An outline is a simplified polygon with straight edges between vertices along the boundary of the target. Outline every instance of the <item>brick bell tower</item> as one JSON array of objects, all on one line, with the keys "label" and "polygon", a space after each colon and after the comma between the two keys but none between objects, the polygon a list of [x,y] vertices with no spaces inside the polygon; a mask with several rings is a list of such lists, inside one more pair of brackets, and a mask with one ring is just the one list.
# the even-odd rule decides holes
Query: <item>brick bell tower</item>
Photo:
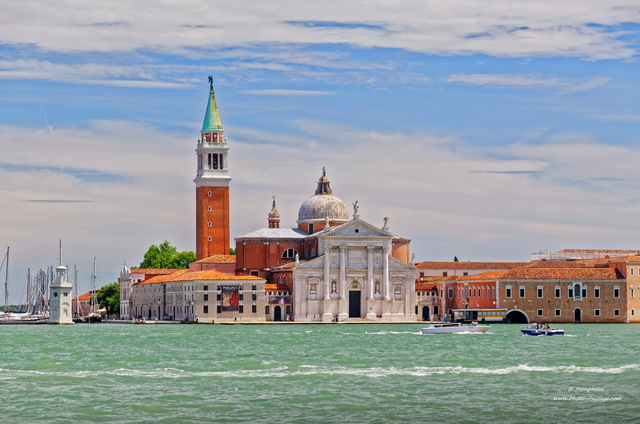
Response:
[{"label": "brick bell tower", "polygon": [[229,255],[230,251],[229,206],[229,185],[231,178],[228,174],[228,153],[229,149],[222,126],[214,93],[212,76],[208,76],[210,88],[208,102],[200,138],[197,144],[197,174],[194,180],[196,187],[196,255],[198,260],[215,255]]}]

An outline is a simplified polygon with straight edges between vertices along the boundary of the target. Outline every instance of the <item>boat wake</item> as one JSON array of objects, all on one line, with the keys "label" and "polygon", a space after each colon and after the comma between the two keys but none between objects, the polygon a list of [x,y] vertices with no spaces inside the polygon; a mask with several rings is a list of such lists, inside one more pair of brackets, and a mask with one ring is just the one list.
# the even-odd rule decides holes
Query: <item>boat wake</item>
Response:
[{"label": "boat wake", "polygon": [[121,368],[110,370],[79,370],[74,372],[55,370],[18,370],[0,369],[0,381],[32,376],[62,376],[70,378],[119,377],[150,379],[164,378],[171,379],[202,377],[227,379],[260,378],[287,378],[299,376],[357,376],[377,378],[396,376],[419,376],[472,374],[503,375],[522,373],[597,374],[621,374],[627,372],[640,370],[640,364],[629,364],[616,367],[588,367],[571,365],[557,366],[539,366],[524,364],[514,366],[498,368],[452,366],[438,367],[411,367],[407,368],[391,367],[374,367],[362,368],[340,367],[329,367],[313,365],[301,365],[290,367],[283,365],[260,369],[235,370],[231,371],[202,371],[184,370],[177,368],[163,368],[144,370]]}]

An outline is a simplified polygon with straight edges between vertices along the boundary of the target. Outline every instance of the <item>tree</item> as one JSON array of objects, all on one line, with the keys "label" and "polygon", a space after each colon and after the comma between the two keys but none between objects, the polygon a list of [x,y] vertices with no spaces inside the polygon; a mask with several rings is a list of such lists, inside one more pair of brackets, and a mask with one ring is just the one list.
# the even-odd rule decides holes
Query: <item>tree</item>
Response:
[{"label": "tree", "polygon": [[457,257],[458,256],[454,256],[454,262],[458,262],[459,261]]},{"label": "tree", "polygon": [[97,292],[96,296],[98,303],[101,308],[105,308],[107,316],[114,313],[119,313],[120,307],[120,290],[119,283],[115,282],[108,285],[104,286]]},{"label": "tree", "polygon": [[229,254],[232,255],[236,255],[236,251],[235,248],[230,248],[230,250]]},{"label": "tree", "polygon": [[192,251],[177,252],[179,251],[166,240],[158,246],[152,244],[144,255],[144,259],[138,268],[151,268],[158,269],[162,268],[171,269],[187,269],[190,263],[196,261],[195,253]]}]

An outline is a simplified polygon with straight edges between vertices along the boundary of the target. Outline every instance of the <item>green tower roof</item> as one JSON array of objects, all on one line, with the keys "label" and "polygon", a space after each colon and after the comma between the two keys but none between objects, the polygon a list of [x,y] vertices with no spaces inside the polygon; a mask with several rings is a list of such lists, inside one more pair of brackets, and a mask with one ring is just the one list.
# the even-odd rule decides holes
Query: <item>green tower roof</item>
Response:
[{"label": "green tower roof", "polygon": [[221,121],[213,89],[211,85],[210,93],[203,124],[202,131],[221,131],[223,130]]}]

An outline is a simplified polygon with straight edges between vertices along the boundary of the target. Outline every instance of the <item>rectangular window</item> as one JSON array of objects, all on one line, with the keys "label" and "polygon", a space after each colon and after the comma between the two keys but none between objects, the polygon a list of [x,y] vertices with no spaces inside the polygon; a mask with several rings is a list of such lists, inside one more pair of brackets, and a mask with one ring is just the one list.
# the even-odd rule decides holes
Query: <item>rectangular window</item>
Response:
[{"label": "rectangular window", "polygon": [[255,285],[252,285],[252,290],[255,291],[257,290],[257,285],[253,284]]},{"label": "rectangular window", "polygon": [[573,298],[574,296],[574,292],[573,287],[569,287],[571,288],[568,288],[568,296],[569,298]]},{"label": "rectangular window", "polygon": [[620,296],[620,291],[619,287],[614,287],[614,298],[619,298]]},{"label": "rectangular window", "polygon": [[614,316],[619,316],[620,314],[620,310],[618,309],[614,309]]},{"label": "rectangular window", "polygon": [[468,272],[463,272],[463,276],[468,276]]},{"label": "rectangular window", "polygon": [[284,312],[288,315],[292,314],[291,313],[291,307],[290,305],[286,305],[285,311],[287,312]]},{"label": "rectangular window", "polygon": [[542,298],[543,296],[543,289],[542,287],[538,287],[537,290],[537,296],[538,298]]},{"label": "rectangular window", "polygon": [[634,268],[632,267],[630,267],[630,275],[633,276],[634,274]]},{"label": "rectangular window", "polygon": [[221,301],[222,299],[222,294],[220,293],[218,293],[216,297],[217,301]]},{"label": "rectangular window", "polygon": [[270,311],[269,305],[266,305],[265,308],[265,315],[269,315]]},{"label": "rectangular window", "polygon": [[581,290],[582,298],[586,298],[587,296],[587,288],[585,287],[584,286]]},{"label": "rectangular window", "polygon": [[208,291],[208,285],[204,285],[203,288],[204,291]]},{"label": "rectangular window", "polygon": [[257,270],[251,270],[250,273],[251,276],[259,276],[259,271]]},{"label": "rectangular window", "polygon": [[216,307],[217,313],[221,313],[222,311],[222,307],[221,305],[217,305],[217,309]]},{"label": "rectangular window", "polygon": [[239,313],[243,313],[243,305],[239,305],[238,307],[238,311]]},{"label": "rectangular window", "polygon": [[420,278],[423,278],[424,276],[424,272],[420,272]]},{"label": "rectangular window", "polygon": [[256,293],[253,293],[252,295],[252,299],[253,301],[257,300],[257,296]]},{"label": "rectangular window", "polygon": [[257,311],[257,307],[256,305],[252,305],[252,310],[251,312],[255,314]]},{"label": "rectangular window", "polygon": [[203,312],[204,314],[208,314],[209,310],[208,309],[208,305],[204,305],[203,308]]},{"label": "rectangular window", "polygon": [[442,276],[446,276],[444,277],[448,276],[448,272],[442,272]]},{"label": "rectangular window", "polygon": [[600,289],[599,287],[595,287],[594,290],[594,298],[600,298]]},{"label": "rectangular window", "polygon": [[521,298],[525,298],[525,289],[524,287],[520,287],[519,290],[519,297]]},{"label": "rectangular window", "polygon": [[208,301],[208,294],[205,293],[203,296],[203,301]]},{"label": "rectangular window", "polygon": [[507,287],[509,288],[506,288],[506,298],[511,298],[512,296],[512,291],[511,287]]},{"label": "rectangular window", "polygon": [[557,316],[561,316],[561,309],[555,309],[554,313],[556,317]]},{"label": "rectangular window", "polygon": [[238,296],[239,301],[243,301],[243,295],[241,292]]},{"label": "rectangular window", "polygon": [[454,292],[453,288],[449,288],[448,292],[448,296],[449,298],[453,298],[454,296]]},{"label": "rectangular window", "polygon": [[542,309],[538,309],[537,312],[537,316],[541,316],[543,315],[543,311]]},{"label": "rectangular window", "polygon": [[561,296],[561,289],[560,287],[556,287],[555,290],[555,298],[560,298]]},{"label": "rectangular window", "polygon": [[600,316],[600,309],[595,309],[594,312],[594,316]]}]

